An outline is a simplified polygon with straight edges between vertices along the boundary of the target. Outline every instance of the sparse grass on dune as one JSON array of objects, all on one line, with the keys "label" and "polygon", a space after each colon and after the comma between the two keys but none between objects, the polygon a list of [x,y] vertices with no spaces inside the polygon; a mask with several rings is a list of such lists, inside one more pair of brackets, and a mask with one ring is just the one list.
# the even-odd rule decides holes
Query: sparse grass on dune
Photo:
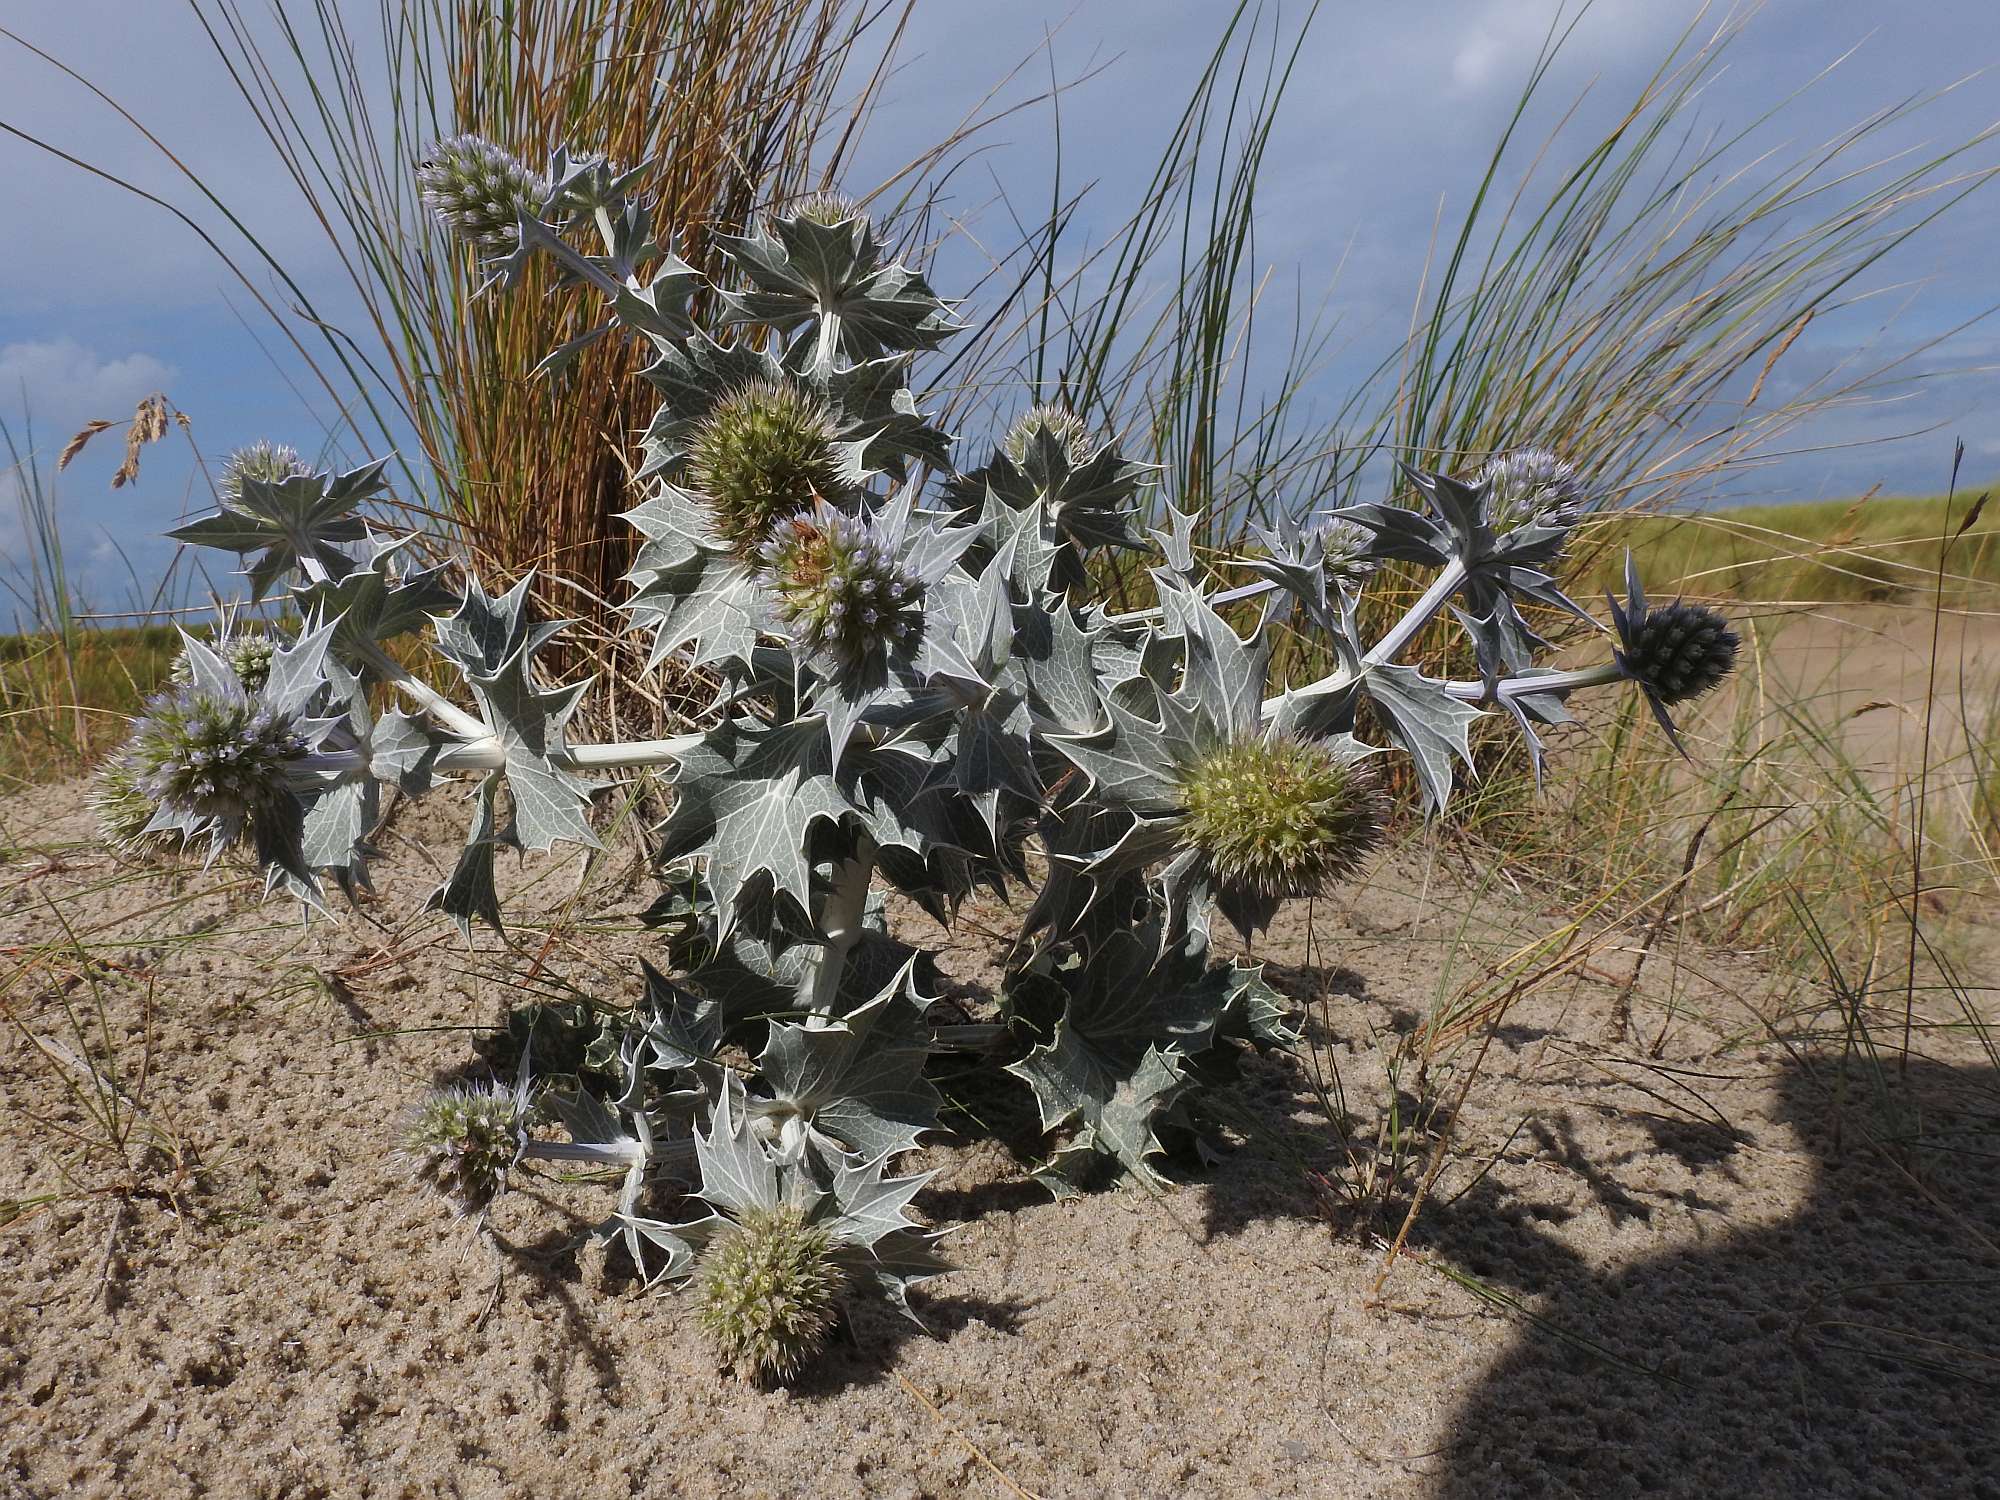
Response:
[{"label": "sparse grass on dune", "polygon": [[[1511,1006],[1536,990],[1630,967],[1614,1038],[1570,1037],[1592,1065],[1618,1051],[1656,1062],[1675,1013],[1631,1005],[1644,973],[1700,967],[1704,948],[1733,947],[1779,971],[1784,1004],[1740,1023],[1748,1039],[1907,1060],[1938,1029],[1969,1028],[1991,1043],[1948,918],[1975,912],[2000,878],[2000,732],[1978,660],[1941,661],[1923,698],[1864,710],[1923,720],[1923,758],[1882,770],[1857,747],[1853,699],[1797,670],[1764,607],[1811,601],[1983,606],[2000,575],[1991,513],[1958,535],[1979,495],[1963,490],[1950,499],[1836,501],[1689,515],[1611,515],[1581,533],[1570,585],[1578,599],[1600,598],[1633,546],[1650,591],[1736,598],[1754,618],[1739,685],[1688,719],[1692,763],[1674,755],[1635,697],[1562,732],[1546,789],[1500,753],[1436,832],[1404,831],[1490,886],[1527,887],[1553,914],[1546,930],[1478,931],[1468,915],[1417,1028],[1383,1037],[1384,1078],[1315,1079],[1330,1121],[1353,1145],[1342,1189],[1404,1234],[1447,1163],[1477,1186],[1485,1174],[1451,1126]],[[1621,127],[1532,214],[1524,190],[1501,215],[1522,233],[1497,231],[1476,203],[1440,276],[1434,267],[1413,338],[1330,427],[1292,418],[1324,341],[1299,332],[1276,399],[1253,411],[1243,372],[1253,310],[1254,182],[1288,56],[1262,78],[1223,42],[1140,214],[1113,246],[1108,290],[1056,277],[1063,204],[1043,231],[1040,297],[1031,274],[967,357],[1001,396],[1065,394],[1100,424],[1134,433],[1168,474],[1163,494],[1211,506],[1206,543],[1230,553],[1250,521],[1367,496],[1360,464],[1379,448],[1465,469],[1492,450],[1534,440],[1573,455],[1610,487],[1674,499],[1843,393],[1825,391],[1758,418],[1726,412],[1719,395],[1742,371],[1776,364],[1807,320],[1902,234],[1901,209],[1964,189],[1948,153],[1891,184],[1863,187],[1813,228],[1773,241],[1770,225],[1826,187],[1805,164],[1732,204],[1689,243],[1683,189],[1715,160],[1675,156],[1676,122],[1717,63],[1728,32],[1666,65]],[[471,122],[530,152],[558,124],[574,135],[584,100],[507,71],[508,56],[448,47],[450,96],[406,100],[387,148],[301,183],[345,205],[334,228],[409,230],[410,260],[372,256],[354,271],[390,356],[371,397],[423,435],[427,497],[458,537],[505,573],[537,565],[561,575],[549,604],[609,622],[632,538],[612,516],[628,499],[616,441],[633,427],[630,358],[599,348],[558,385],[524,385],[519,350],[547,348],[576,310],[537,295],[472,305],[466,269],[424,238],[407,188],[377,175],[407,158],[419,135]],[[0,641],[0,791],[82,772],[172,667],[173,630],[95,631],[86,627]],[[71,1006],[67,1052],[36,1056],[105,1110],[98,1138],[124,1163],[132,1125],[107,1028]],[[676,213],[738,219],[756,204],[716,156],[664,188]],[[745,67],[736,84],[779,91],[794,153],[829,107],[817,84],[713,54],[703,68]],[[575,947],[552,926],[529,979],[474,965],[481,984],[557,987]],[[87,946],[65,934],[35,955],[35,975],[91,984]],[[768,26],[829,25],[851,8],[778,0],[752,7]],[[565,667],[631,683],[608,628]],[[657,150],[636,107],[610,122],[631,159]],[[1212,116],[1241,104],[1253,124],[1216,155]],[[1141,318],[1127,305],[1164,266],[1173,293]],[[1425,643],[1433,668],[1461,649],[1446,627]],[[1379,1106],[1377,1122],[1349,1132],[1350,1105]],[[742,101],[697,69],[717,110]],[[1324,643],[1288,642],[1303,673]],[[808,184],[804,156],[788,161],[785,189]],[[651,9],[661,27],[694,11],[665,3]],[[241,34],[224,50],[269,64]],[[1502,200],[1499,153],[1484,185]],[[449,39],[450,7],[427,6]],[[86,1142],[82,1166],[113,1159]]]},{"label": "sparse grass on dune", "polygon": [[1982,492],[1974,490],[1952,498],[1879,496],[1736,508],[1689,514],[1620,516],[1599,526],[1605,543],[1589,581],[1594,595],[1616,586],[1622,570],[1623,548],[1632,547],[1643,577],[1665,581],[1688,593],[1763,602],[1884,602],[1925,599],[1937,592],[1938,549],[1948,538],[1952,542],[1942,587],[1947,605],[1976,605],[2000,583],[2000,509],[1972,510]]},{"label": "sparse grass on dune", "polygon": [[128,733],[128,718],[167,678],[179,653],[179,633],[171,626],[151,625],[124,629],[78,629],[67,639],[56,632],[0,636],[0,791],[80,775]]}]

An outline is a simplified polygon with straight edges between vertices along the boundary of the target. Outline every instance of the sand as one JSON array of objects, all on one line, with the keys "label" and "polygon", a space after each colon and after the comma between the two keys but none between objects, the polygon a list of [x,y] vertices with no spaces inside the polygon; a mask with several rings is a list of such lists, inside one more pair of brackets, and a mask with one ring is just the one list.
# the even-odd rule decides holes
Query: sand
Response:
[{"label": "sand", "polygon": [[[394,1154],[402,1113],[421,1087],[472,1062],[471,1035],[532,989],[630,997],[647,886],[629,849],[584,878],[574,855],[508,867],[505,899],[525,927],[515,951],[482,934],[474,950],[419,908],[452,836],[445,809],[399,812],[373,900],[359,914],[302,929],[288,907],[255,905],[239,869],[137,877],[94,848],[80,789],[64,785],[0,801],[0,975],[14,1017],[0,1046],[0,1200],[56,1195],[0,1230],[0,1494],[11,1496],[1013,1496],[1999,1495],[2000,1078],[1968,1029],[1922,1028],[1912,1070],[1839,1065],[1839,1016],[1824,997],[1724,954],[1655,953],[1635,1001],[1639,1040],[1606,1037],[1630,953],[1615,944],[1513,1006],[1455,1123],[1449,1156],[1405,1254],[1375,1289],[1401,1208],[1357,1214],[1333,1186],[1389,1101],[1382,1059],[1438,998],[1563,916],[1529,894],[1467,888],[1450,860],[1407,845],[1344,899],[1289,913],[1262,952],[1282,986],[1315,999],[1303,1054],[1252,1060],[1222,1099],[1233,1136],[1219,1166],[1177,1165],[1178,1186],[1052,1204],[1024,1175],[1025,1101],[994,1095],[984,1131],[942,1141],[908,1163],[939,1174],[917,1206],[942,1225],[956,1270],[914,1294],[928,1337],[873,1309],[796,1389],[765,1391],[718,1374],[681,1298],[645,1293],[615,1256],[570,1247],[609,1202],[601,1186],[535,1178],[500,1201],[485,1232],[417,1190]],[[157,1145],[132,1147],[139,1187],[59,1134],[81,1120],[37,1036],[69,1046],[63,1001],[97,1033],[98,1001]],[[1000,913],[974,911],[952,938],[945,969],[966,984],[986,974]],[[1338,1067],[1352,1118],[1332,1125],[1311,1082]],[[65,919],[89,957],[48,955]],[[1451,1099],[1463,1074],[1448,1066],[1429,1082]]]}]

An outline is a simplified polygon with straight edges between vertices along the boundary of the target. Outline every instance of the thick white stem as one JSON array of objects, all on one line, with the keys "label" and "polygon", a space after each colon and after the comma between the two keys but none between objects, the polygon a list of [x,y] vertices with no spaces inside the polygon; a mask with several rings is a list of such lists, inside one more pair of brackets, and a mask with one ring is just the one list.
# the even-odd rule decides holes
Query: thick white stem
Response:
[{"label": "thick white stem", "polygon": [[862,834],[854,857],[841,862],[834,871],[832,887],[822,900],[818,925],[825,941],[821,952],[800,986],[799,997],[808,1028],[826,1025],[831,1021],[847,957],[862,937],[877,848],[869,837]]},{"label": "thick white stem", "polygon": [[1465,580],[1465,567],[1459,559],[1454,558],[1444,567],[1419,599],[1364,657],[1365,665],[1381,665],[1391,662],[1444,607]]},{"label": "thick white stem", "polygon": [[[1563,695],[1579,690],[1619,682],[1625,675],[1615,663],[1606,663],[1590,668],[1501,679],[1491,690],[1490,699],[1496,701],[1530,695],[1553,693]],[[1444,683],[1445,691],[1454,698],[1469,702],[1489,702],[1489,686],[1481,681],[1454,681]]]},{"label": "thick white stem", "polygon": [[[1273,580],[1262,579],[1208,596],[1210,606],[1217,606],[1263,595],[1277,590],[1281,586]],[[1113,625],[1134,624],[1163,617],[1164,607],[1155,607],[1107,617]]]},{"label": "thick white stem", "polygon": [[520,1151],[523,1159],[623,1168],[642,1167],[660,1159],[692,1154],[694,1142],[690,1139],[662,1142],[642,1142],[637,1140],[615,1143],[586,1143],[531,1140]]},{"label": "thick white stem", "polygon": [[[1442,609],[1464,581],[1465,569],[1460,561],[1452,559],[1411,608],[1362,658],[1362,670],[1391,662]],[[1357,675],[1342,667],[1304,688],[1293,690],[1302,695],[1316,695],[1339,690]],[[1276,716],[1290,693],[1266,699],[1262,705],[1262,718],[1267,722]]]},{"label": "thick white stem", "polygon": [[361,649],[371,664],[385,680],[394,685],[450,732],[468,741],[478,741],[491,738],[491,730],[483,721],[461,708],[415,677],[372,642],[363,644]]},{"label": "thick white stem", "polygon": [[[569,746],[550,757],[556,765],[575,770],[607,770],[670,766],[701,742],[701,735],[686,735],[670,739]],[[436,757],[435,768],[444,772],[472,772],[505,769],[506,762],[505,746],[498,737],[483,731],[480,738],[447,747]]]}]

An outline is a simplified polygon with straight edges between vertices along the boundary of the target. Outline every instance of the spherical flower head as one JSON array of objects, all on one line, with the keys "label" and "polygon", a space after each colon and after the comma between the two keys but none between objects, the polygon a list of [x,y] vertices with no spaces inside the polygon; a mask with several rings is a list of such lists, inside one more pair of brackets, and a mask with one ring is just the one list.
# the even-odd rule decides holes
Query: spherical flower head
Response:
[{"label": "spherical flower head", "polygon": [[512,154],[476,134],[463,134],[438,141],[416,173],[423,202],[447,229],[476,248],[496,252],[511,251],[518,244],[520,219],[539,212],[552,187]]},{"label": "spherical flower head", "polygon": [[832,1256],[833,1242],[827,1229],[809,1222],[801,1209],[787,1205],[773,1210],[751,1210],[709,1246],[695,1270],[696,1317],[724,1361],[759,1379],[792,1380],[818,1353],[835,1325],[845,1278]]},{"label": "spherical flower head", "polygon": [[158,847],[167,841],[160,835],[146,832],[156,807],[138,787],[136,770],[121,756],[114,756],[99,766],[92,778],[90,799],[105,841],[116,849],[131,852]]},{"label": "spherical flower head", "polygon": [[810,195],[793,209],[790,217],[823,227],[831,228],[857,220],[866,220],[865,212],[854,200],[837,193],[823,192]]},{"label": "spherical flower head", "polygon": [[515,1092],[495,1084],[438,1089],[429,1094],[414,1111],[404,1136],[403,1151],[418,1177],[451,1200],[461,1217],[484,1210],[499,1193],[519,1153],[524,1125],[522,1104]]},{"label": "spherical flower head", "polygon": [[1322,548],[1323,568],[1327,579],[1349,593],[1359,590],[1375,572],[1377,565],[1371,553],[1373,536],[1366,528],[1345,519],[1330,519],[1319,528],[1318,538]]},{"label": "spherical flower head", "polygon": [[261,633],[247,633],[229,638],[222,654],[248,693],[260,693],[268,681],[276,647],[270,637]]},{"label": "spherical flower head", "polygon": [[1033,407],[1014,422],[1004,437],[1001,446],[1003,453],[1018,466],[1025,464],[1039,434],[1045,433],[1052,437],[1072,467],[1081,465],[1093,455],[1097,447],[1087,422],[1059,403],[1047,403]]},{"label": "spherical flower head", "polygon": [[778,526],[759,551],[758,560],[767,570],[778,597],[777,613],[806,650],[829,657],[844,669],[856,669],[878,652],[913,647],[922,633],[922,583],[900,567],[888,548],[857,519],[824,507],[809,516],[797,517]]},{"label": "spherical flower head", "polygon": [[226,508],[237,509],[241,507],[245,480],[275,484],[291,478],[309,475],[312,471],[296,450],[286,445],[261,440],[235,449],[225,460],[216,486],[221,502]]},{"label": "spherical flower head", "polygon": [[[226,636],[216,645],[216,651],[229,665],[247,692],[253,694],[259,693],[268,681],[276,646],[269,637],[260,633]],[[184,650],[176,658],[170,671],[170,679],[175,686],[186,687],[193,683],[193,665]]]},{"label": "spherical flower head", "polygon": [[707,503],[715,531],[739,557],[750,558],[778,524],[812,508],[820,498],[833,496],[843,489],[833,420],[822,403],[793,384],[761,381],[748,385],[723,399],[696,429],[689,446],[689,484]]},{"label": "spherical flower head", "polygon": [[123,757],[135,790],[153,804],[213,830],[225,843],[240,833],[244,821],[274,806],[291,791],[294,773],[311,749],[296,720],[243,694],[217,694],[184,687],[153,697],[135,726]]},{"label": "spherical flower head", "polygon": [[1382,836],[1385,808],[1374,777],[1367,767],[1324,744],[1281,736],[1244,738],[1220,744],[1186,764],[1179,774],[1182,810],[1181,844],[1205,855],[1213,882],[1264,901],[1316,894],[1353,872]]},{"label": "spherical flower head", "polygon": [[1705,606],[1678,601],[1649,611],[1617,655],[1624,670],[1661,704],[1669,707],[1692,699],[1718,686],[1733,669],[1740,645],[1739,637],[1718,612]]},{"label": "spherical flower head", "polygon": [[1478,473],[1477,482],[1488,485],[1487,522],[1495,533],[1505,533],[1531,524],[1549,527],[1564,527],[1574,524],[1589,507],[1590,498],[1574,465],[1540,448],[1524,448],[1490,458]]}]

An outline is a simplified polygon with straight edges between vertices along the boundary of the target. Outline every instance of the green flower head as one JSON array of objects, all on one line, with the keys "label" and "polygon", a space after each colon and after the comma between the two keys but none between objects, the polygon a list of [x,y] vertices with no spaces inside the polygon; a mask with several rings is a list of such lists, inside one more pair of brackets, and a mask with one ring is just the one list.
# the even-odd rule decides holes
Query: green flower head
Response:
[{"label": "green flower head", "polygon": [[450,232],[482,251],[510,251],[518,244],[520,219],[538,213],[551,191],[549,182],[508,152],[480,136],[468,133],[440,140],[417,169],[417,179],[423,202]]},{"label": "green flower head", "polygon": [[1182,809],[1179,838],[1182,847],[1201,854],[1215,884],[1261,903],[1320,893],[1355,870],[1381,839],[1385,808],[1374,777],[1364,763],[1344,757],[1325,744],[1279,736],[1240,738],[1222,743],[1189,761],[1178,770]]},{"label": "green flower head", "polygon": [[845,1275],[833,1257],[833,1237],[825,1226],[811,1222],[799,1207],[751,1210],[710,1244],[696,1268],[694,1282],[697,1321],[714,1342],[721,1359],[756,1379],[790,1380],[819,1353],[836,1322]]},{"label": "green flower head", "polygon": [[1553,528],[1573,525],[1589,507],[1589,496],[1574,465],[1543,449],[1524,448],[1490,458],[1478,473],[1476,483],[1487,485],[1486,522],[1497,535],[1531,525]]},{"label": "green flower head", "polygon": [[749,559],[780,524],[811,509],[820,499],[837,495],[843,487],[833,419],[822,403],[795,385],[777,381],[757,381],[719,401],[693,434],[689,449],[688,484],[707,504],[715,531],[737,556]]},{"label": "green flower head", "polygon": [[254,694],[260,692],[268,681],[275,652],[274,643],[268,635],[253,633],[231,637],[222,654],[236,674],[247,692]]},{"label": "green flower head", "polygon": [[839,193],[823,192],[814,194],[805,199],[792,210],[790,217],[829,229],[859,220],[866,221],[865,211],[853,200]]},{"label": "green flower head", "polygon": [[495,1084],[481,1087],[455,1087],[435,1090],[418,1106],[404,1135],[403,1152],[419,1178],[446,1196],[463,1216],[484,1210],[500,1192],[520,1150],[525,1125],[523,1104],[515,1092]]},{"label": "green flower head", "polygon": [[1087,424],[1065,406],[1056,402],[1034,406],[1014,422],[1002,440],[1001,449],[1017,466],[1026,463],[1032,447],[1043,433],[1053,439],[1073,467],[1086,463],[1098,447]]},{"label": "green flower head", "polygon": [[218,493],[224,508],[235,509],[242,507],[244,481],[276,484],[291,478],[309,475],[312,471],[296,450],[287,445],[262,440],[234,449],[225,460],[217,484]]}]

